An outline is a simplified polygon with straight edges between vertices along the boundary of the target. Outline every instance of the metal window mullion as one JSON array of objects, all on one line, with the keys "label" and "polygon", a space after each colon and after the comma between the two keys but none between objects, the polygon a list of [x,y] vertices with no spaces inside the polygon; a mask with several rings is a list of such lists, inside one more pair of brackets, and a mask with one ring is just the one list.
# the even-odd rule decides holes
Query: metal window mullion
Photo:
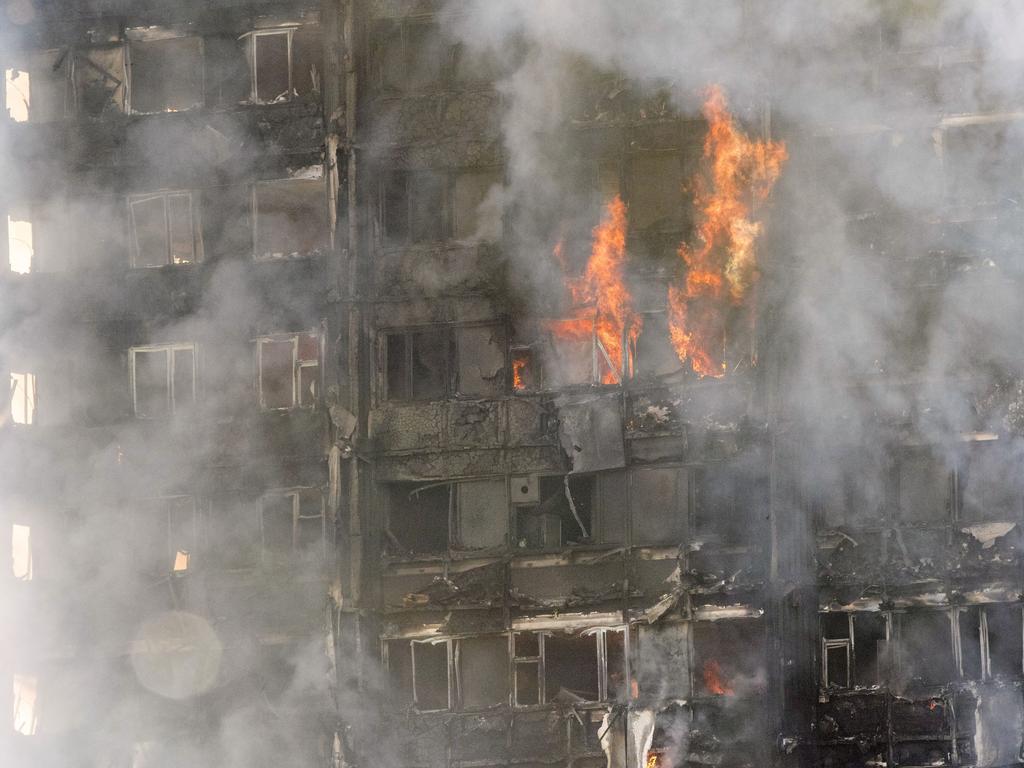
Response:
[{"label": "metal window mullion", "polygon": [[461,642],[457,640],[447,640],[448,661],[448,708],[451,710],[461,708],[461,672],[460,668],[461,654]]},{"label": "metal window mullion", "polygon": [[287,98],[291,98],[294,90],[293,77],[293,39],[294,29],[288,29],[286,33],[287,43],[287,60],[288,82],[288,89]]},{"label": "metal window mullion", "polygon": [[298,548],[300,511],[300,495],[298,491],[293,491],[286,494],[291,498],[292,504],[292,552],[296,551]]},{"label": "metal window mullion", "polygon": [[603,701],[607,700],[607,677],[608,673],[607,664],[607,638],[605,630],[601,630],[594,634],[597,645],[598,683],[598,700]]},{"label": "metal window mullion", "polygon": [[253,32],[250,36],[251,55],[250,58],[251,94],[251,99],[253,103],[259,103],[259,88],[257,78],[258,65],[257,67],[258,46],[257,41],[258,35]]},{"label": "metal window mullion", "polygon": [[417,679],[416,659],[417,655],[415,649],[416,645],[415,641],[410,641],[409,646],[411,661],[411,668],[413,703],[417,710],[419,707]]},{"label": "metal window mullion", "polygon": [[979,608],[979,642],[981,662],[981,675],[982,679],[987,679],[992,676],[991,669],[991,661],[989,645],[989,638],[987,614],[987,608]]},{"label": "metal window mullion", "polygon": [[167,358],[166,372],[167,380],[166,401],[167,399],[169,413],[173,415],[175,411],[175,401],[173,387],[175,358],[173,346],[168,346],[164,351]]},{"label": "metal window mullion", "polygon": [[264,339],[257,339],[256,372],[258,400],[261,408],[265,408],[265,401],[263,391],[263,349]]},{"label": "metal window mullion", "polygon": [[963,651],[960,630],[960,621],[963,611],[961,608],[954,608],[946,613],[952,636],[951,638],[954,660],[958,676],[962,678],[964,674],[963,667]]},{"label": "metal window mullion", "polygon": [[166,193],[159,196],[163,203],[165,230],[165,264],[171,263],[171,231],[170,196]]},{"label": "metal window mullion", "polygon": [[537,633],[539,658],[537,664],[538,686],[538,703],[543,704],[547,702],[546,683],[546,655],[545,642],[546,634],[542,632]]},{"label": "metal window mullion", "polygon": [[294,335],[291,339],[292,351],[292,373],[291,378],[292,382],[291,405],[294,409],[298,404],[299,376],[298,345],[298,336]]}]

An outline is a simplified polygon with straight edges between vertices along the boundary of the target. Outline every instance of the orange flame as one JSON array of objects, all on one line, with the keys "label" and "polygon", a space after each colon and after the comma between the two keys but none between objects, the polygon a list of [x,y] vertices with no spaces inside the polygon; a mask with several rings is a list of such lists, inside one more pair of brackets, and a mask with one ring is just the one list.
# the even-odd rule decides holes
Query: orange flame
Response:
[{"label": "orange flame", "polygon": [[[602,373],[602,384],[617,383],[622,371],[626,345],[635,343],[642,326],[642,318],[632,309],[632,297],[624,279],[625,251],[627,223],[626,205],[617,194],[607,205],[601,222],[593,230],[592,248],[585,271],[578,278],[567,278],[566,283],[570,299],[575,310],[575,317],[549,322],[549,327],[557,338],[574,341],[585,341],[595,336],[604,352],[602,356],[608,368]],[[567,266],[560,242],[552,254],[566,272]],[[580,311],[584,307],[593,307],[593,314]]]},{"label": "orange flame", "polygon": [[515,390],[521,390],[525,389],[525,380],[524,375],[527,362],[526,357],[516,357],[512,359],[513,373],[513,386]]},{"label": "orange flame", "polygon": [[723,677],[721,668],[717,660],[712,659],[705,662],[703,666],[703,679],[705,687],[709,692],[718,695],[734,695],[734,690]]},{"label": "orange flame", "polygon": [[655,752],[648,752],[646,761],[645,768],[658,768],[660,761],[660,755]]},{"label": "orange flame", "polygon": [[698,247],[680,244],[678,252],[687,269],[684,286],[670,285],[668,296],[669,325],[672,343],[681,361],[689,360],[694,371],[701,376],[721,377],[725,370],[724,355],[729,308],[741,303],[757,279],[756,240],[761,232],[761,223],[752,219],[752,205],[767,198],[788,155],[782,142],[753,141],[741,131],[728,111],[724,94],[718,86],[711,86],[703,110],[710,127],[702,149],[707,172],[694,180],[695,203],[698,213]]}]

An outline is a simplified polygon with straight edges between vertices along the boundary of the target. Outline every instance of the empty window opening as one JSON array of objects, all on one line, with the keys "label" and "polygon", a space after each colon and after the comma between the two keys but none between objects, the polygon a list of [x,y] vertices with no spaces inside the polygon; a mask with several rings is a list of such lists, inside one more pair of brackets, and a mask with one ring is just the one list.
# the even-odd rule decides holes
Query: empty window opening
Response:
[{"label": "empty window opening", "polygon": [[512,477],[512,485],[516,526],[516,542],[519,549],[536,550],[555,549],[567,546],[592,542],[593,536],[593,511],[595,495],[595,481],[593,476],[576,475],[564,476],[546,476],[528,475]]},{"label": "empty window opening", "polygon": [[1020,679],[1022,672],[1022,656],[1024,652],[1022,645],[1022,619],[1021,606],[1014,604],[991,604],[984,607],[986,658],[986,676],[1007,679]]},{"label": "empty window opening", "polygon": [[502,208],[500,194],[503,179],[500,169],[464,170],[455,174],[452,192],[452,236],[457,240],[474,242],[478,241],[495,242],[502,236]]},{"label": "empty window opening", "polygon": [[638,544],[658,544],[679,543],[685,534],[687,511],[689,507],[689,474],[687,469],[672,467],[633,470],[629,475],[630,491],[630,505],[632,513],[633,543]]},{"label": "empty window opening", "polygon": [[426,170],[422,171],[397,171],[389,173],[382,182],[381,199],[384,237],[388,245],[397,246],[413,243],[430,243],[442,241],[448,236],[449,184],[446,174]]},{"label": "empty window opening", "polygon": [[449,364],[454,358],[454,338],[447,328],[429,330],[392,332],[386,335],[385,351],[386,359],[386,384],[387,398],[391,400],[435,400],[444,398],[450,390]]},{"label": "empty window opening", "polygon": [[543,703],[559,702],[563,703],[603,701],[620,696],[625,681],[624,654],[625,639],[624,632],[617,630],[597,630],[580,635],[557,632],[530,633],[518,632],[513,635],[513,682],[514,702],[516,706],[528,706]]},{"label": "empty window opening", "polygon": [[535,359],[532,347],[528,346],[518,346],[511,349],[512,381],[513,390],[517,392],[529,392],[536,391],[541,388],[540,377],[540,367]]},{"label": "empty window opening", "polygon": [[392,486],[390,493],[387,530],[390,544],[401,553],[406,552],[433,554],[446,552],[449,542],[449,527],[454,505],[454,497],[450,483],[435,484],[423,486],[403,483]]},{"label": "empty window opening", "polygon": [[649,152],[633,156],[629,161],[627,177],[630,225],[637,230],[645,230],[678,232],[682,229],[685,211],[684,182],[681,155],[677,152]]},{"label": "empty window opening", "polygon": [[739,461],[705,466],[696,472],[695,503],[693,521],[697,535],[716,539],[727,545],[751,544],[757,540],[756,525],[763,520],[768,498],[768,479],[760,463]]},{"label": "empty window opening", "polygon": [[65,114],[65,102],[67,91],[67,52],[56,50],[24,53],[18,65],[5,70],[5,103],[11,120],[15,122],[44,122],[62,119]]},{"label": "empty window opening", "polygon": [[123,112],[125,108],[126,88],[125,48],[121,45],[81,50],[76,52],[73,61],[73,78],[75,100],[79,113],[91,117],[98,117],[113,112]]},{"label": "empty window opening", "polygon": [[36,735],[38,725],[36,712],[38,689],[38,679],[33,676],[18,674],[13,675],[13,729],[16,733],[26,736]]},{"label": "empty window opening", "polygon": [[133,197],[129,202],[133,232],[132,250],[134,267],[156,267],[171,264],[187,264],[197,262],[201,253],[200,231],[197,222],[191,192],[175,192]]},{"label": "empty window opening", "polygon": [[508,635],[491,635],[462,639],[455,642],[461,709],[468,710],[489,708],[507,704],[509,687],[508,680]]},{"label": "empty window opening", "polygon": [[15,424],[28,425],[35,423],[37,395],[36,378],[35,374],[24,372],[11,372],[10,377],[10,398],[11,418]]},{"label": "empty window opening", "polygon": [[886,665],[884,657],[887,651],[887,622],[885,614],[870,612],[857,613],[830,613],[821,615],[821,662],[822,686],[845,688],[853,686],[872,686],[882,681],[881,674]]},{"label": "empty window opening", "polygon": [[677,354],[671,343],[666,312],[651,312],[643,314],[643,323],[636,343],[635,362],[635,376],[640,379],[661,377],[678,372],[682,367]]},{"label": "empty window opening", "polygon": [[227,569],[248,569],[256,566],[260,563],[262,549],[261,528],[261,509],[258,499],[250,499],[235,495],[217,497],[211,503],[212,512],[207,523],[209,541],[218,553],[217,563]]},{"label": "empty window opening", "polygon": [[376,54],[376,66],[379,85],[384,89],[402,92],[427,89],[440,83],[446,75],[451,63],[452,47],[445,42],[438,28],[434,25],[414,23],[394,27],[390,32],[376,37],[380,41]]},{"label": "empty window opening", "polygon": [[31,581],[33,577],[33,565],[31,531],[30,526],[19,524],[12,524],[12,571],[14,578],[20,581]]},{"label": "empty window opening", "polygon": [[187,343],[131,348],[133,400],[135,416],[145,418],[157,418],[171,415],[186,409],[195,402],[196,362],[194,344]]},{"label": "empty window opening", "polygon": [[599,669],[599,634],[572,636],[559,633],[552,633],[545,636],[543,650],[545,701],[552,702],[601,701],[601,675]]},{"label": "empty window opening", "polygon": [[440,711],[449,709],[451,705],[450,686],[451,640],[436,642],[397,640],[387,642],[387,663],[396,705],[412,705],[419,711]]},{"label": "empty window opening", "polygon": [[320,36],[318,30],[303,28],[284,29],[255,31],[249,34],[250,41],[248,49],[250,61],[251,99],[258,103],[274,103],[284,101],[299,95],[303,96],[320,93],[322,69],[320,63],[322,56]]},{"label": "empty window opening", "polygon": [[763,648],[763,628],[758,621],[751,619],[703,621],[693,622],[692,629],[693,652],[693,673],[697,690],[706,696],[738,696],[754,694],[763,689],[764,660],[755,649]]},{"label": "empty window opening", "polygon": [[902,521],[912,523],[940,523],[949,519],[952,484],[952,475],[946,462],[928,450],[905,450],[899,458],[897,470],[897,497],[899,514]]},{"label": "empty window opening", "polygon": [[513,666],[514,682],[513,689],[515,706],[529,706],[544,703],[544,678],[542,672],[542,650],[544,635],[539,633],[517,632],[514,636],[514,662]]},{"label": "empty window opening", "polygon": [[196,510],[194,497],[186,495],[151,498],[140,501],[134,515],[134,533],[133,552],[139,567],[148,572],[185,574],[188,570],[196,541]]},{"label": "empty window opening", "polygon": [[34,252],[33,224],[31,220],[17,216],[13,216],[9,214],[7,220],[8,246],[8,258],[10,271],[20,274],[27,274],[32,271]]},{"label": "empty window opening", "polygon": [[268,409],[283,409],[299,407],[313,407],[316,403],[319,395],[321,345],[319,333],[311,332],[297,334],[269,336],[257,340],[257,355],[259,400],[261,407]]},{"label": "empty window opening", "polygon": [[132,42],[130,48],[131,82],[131,107],[133,112],[150,113],[185,110],[201,105],[203,101],[203,40],[198,37],[183,37],[158,40]]},{"label": "empty window opening", "polygon": [[945,684],[957,678],[952,639],[952,622],[949,612],[922,611],[900,615],[900,662],[903,673],[909,679],[915,679],[927,684]]},{"label": "empty window opening", "polygon": [[262,526],[264,562],[270,564],[287,564],[299,559],[321,560],[326,554],[326,525],[323,496],[319,489],[296,489],[270,493],[264,496],[262,502]]},{"label": "empty window opening", "polygon": [[259,182],[253,187],[254,231],[254,245],[256,258],[280,258],[304,256],[317,252],[328,245],[327,205],[324,181],[320,179],[289,179]]}]

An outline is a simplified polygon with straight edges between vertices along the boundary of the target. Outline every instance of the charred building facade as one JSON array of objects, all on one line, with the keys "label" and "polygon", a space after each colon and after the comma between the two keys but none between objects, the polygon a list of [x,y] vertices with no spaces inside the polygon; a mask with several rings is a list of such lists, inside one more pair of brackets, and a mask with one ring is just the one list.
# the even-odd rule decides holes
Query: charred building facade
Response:
[{"label": "charred building facade", "polygon": [[1009,18],[951,2],[861,3],[822,37],[847,56],[833,70],[802,4],[727,2],[726,23],[666,10],[663,22],[545,4],[384,0],[137,2],[11,0],[1,46],[5,81],[1,367],[11,382],[0,429],[0,521],[11,536],[0,669],[11,723],[0,749],[14,766],[371,765],[409,768],[739,766],[1000,766],[1024,763],[1024,584],[1019,523],[1024,512],[1024,357],[1020,352],[1021,93],[992,31]]}]

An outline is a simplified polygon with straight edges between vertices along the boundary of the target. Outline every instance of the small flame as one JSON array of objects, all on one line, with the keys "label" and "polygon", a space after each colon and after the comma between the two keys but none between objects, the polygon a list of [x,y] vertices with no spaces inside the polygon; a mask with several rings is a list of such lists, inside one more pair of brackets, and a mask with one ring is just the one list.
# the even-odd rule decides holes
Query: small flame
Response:
[{"label": "small flame", "polygon": [[[602,374],[602,383],[609,384],[620,380],[626,347],[636,342],[643,320],[632,308],[632,297],[624,278],[627,213],[626,204],[617,196],[607,204],[602,221],[594,228],[592,248],[585,271],[578,278],[566,278],[566,285],[576,316],[569,319],[553,321],[548,325],[557,338],[573,341],[585,341],[594,336],[602,349],[606,369]],[[553,256],[565,272],[567,268],[562,242],[554,248]],[[583,307],[593,307],[593,314],[578,311]]]},{"label": "small flame", "polygon": [[705,662],[703,666],[703,679],[705,687],[708,691],[716,695],[724,695],[729,696],[734,695],[734,690],[723,677],[722,671],[719,663],[716,659],[712,659]]},{"label": "small flame", "polygon": [[694,371],[701,376],[721,377],[725,371],[726,324],[730,307],[741,303],[757,280],[756,240],[761,232],[761,223],[752,219],[752,205],[766,200],[787,157],[785,145],[781,142],[753,141],[738,128],[728,110],[723,92],[718,86],[711,86],[703,110],[709,126],[702,153],[708,170],[694,180],[695,203],[698,213],[698,246],[680,245],[678,252],[687,269],[684,285],[670,285],[668,297],[669,324],[672,343],[681,361],[689,360]]},{"label": "small flame", "polygon": [[646,761],[645,768],[658,768],[660,761],[660,755],[655,752],[649,752]]},{"label": "small flame", "polygon": [[517,390],[521,390],[525,388],[524,378],[524,374],[526,366],[526,362],[525,358],[519,357],[512,360],[513,368],[513,387]]}]

